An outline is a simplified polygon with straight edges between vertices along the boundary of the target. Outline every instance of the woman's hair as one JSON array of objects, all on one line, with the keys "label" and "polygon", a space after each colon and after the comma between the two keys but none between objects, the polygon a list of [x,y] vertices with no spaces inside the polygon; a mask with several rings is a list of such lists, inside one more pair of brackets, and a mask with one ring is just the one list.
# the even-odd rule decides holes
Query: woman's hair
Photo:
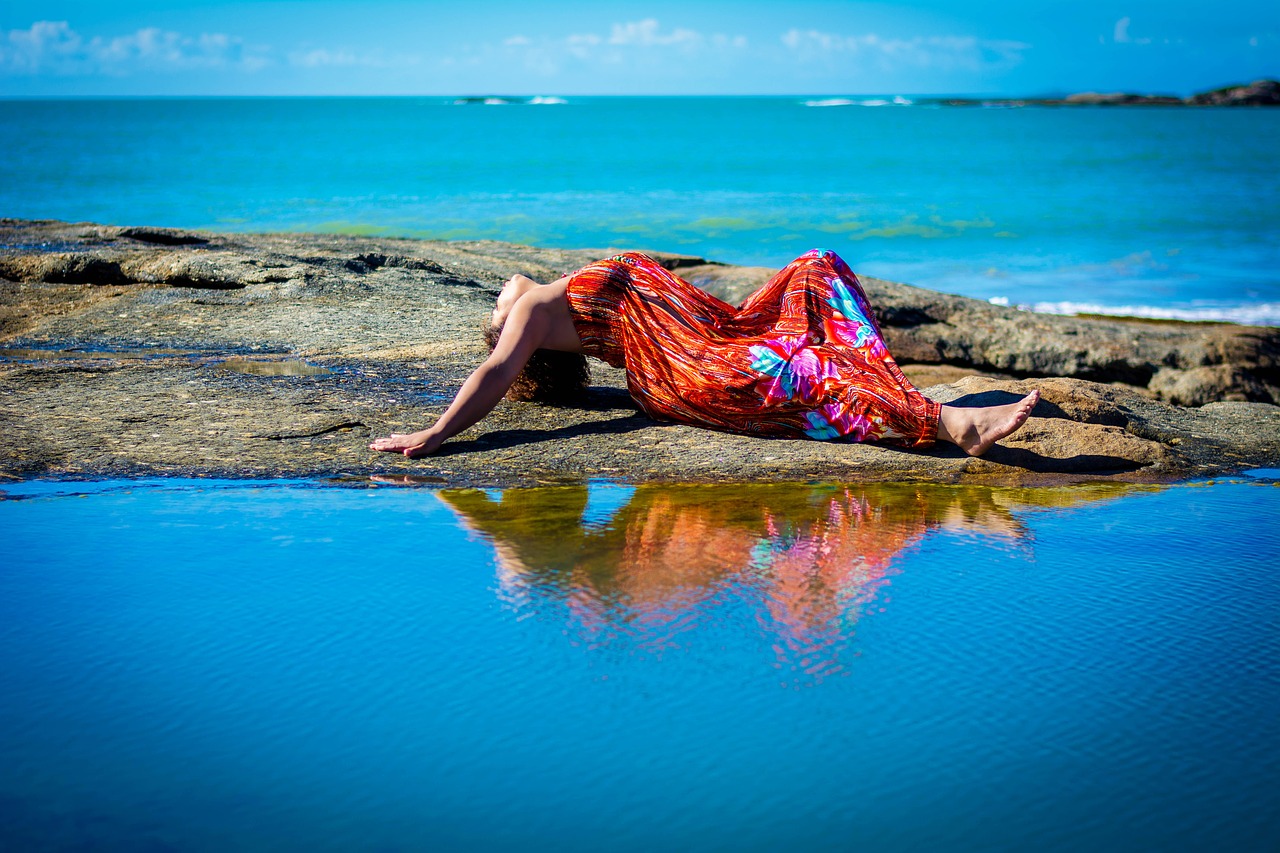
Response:
[{"label": "woman's hair", "polygon": [[[585,356],[575,353],[538,349],[533,354],[506,394],[506,400],[561,404],[580,402],[585,395],[590,379],[590,371]],[[485,341],[490,351],[495,348],[502,332],[502,325],[489,324],[484,330]]]}]

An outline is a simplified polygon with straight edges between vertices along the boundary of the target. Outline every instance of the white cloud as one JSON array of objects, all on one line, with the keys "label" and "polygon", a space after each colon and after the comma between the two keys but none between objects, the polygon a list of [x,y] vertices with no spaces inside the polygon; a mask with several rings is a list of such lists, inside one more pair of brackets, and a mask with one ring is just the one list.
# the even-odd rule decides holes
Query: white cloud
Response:
[{"label": "white cloud", "polygon": [[44,65],[61,64],[73,59],[82,49],[81,38],[64,22],[39,21],[28,30],[12,30],[7,33],[4,43],[0,43],[0,69],[22,73],[35,73]]},{"label": "white cloud", "polygon": [[220,33],[204,33],[197,36],[188,36],[155,28],[143,28],[133,33],[108,39],[100,36],[85,39],[65,22],[39,21],[26,30],[9,30],[0,41],[0,73],[73,75],[102,73],[117,75],[143,70],[180,70],[218,68],[232,68],[254,71],[269,63],[266,48],[246,46],[241,39]]},{"label": "white cloud", "polygon": [[782,44],[797,54],[800,61],[824,59],[841,56],[866,59],[884,68],[907,66],[944,69],[986,69],[1011,67],[1021,62],[1023,52],[1030,49],[1031,45],[1013,40],[983,40],[968,36],[918,36],[907,39],[882,37],[876,34],[846,35],[810,30],[791,29],[781,36]]},{"label": "white cloud", "polygon": [[352,66],[359,64],[359,58],[354,54],[343,50],[331,51],[323,49],[315,49],[308,51],[297,51],[289,55],[290,64],[301,67]]},{"label": "white cloud", "polygon": [[549,77],[559,73],[567,60],[593,66],[617,68],[629,63],[637,69],[649,64],[664,63],[672,50],[688,55],[698,50],[741,53],[748,43],[745,36],[720,33],[706,34],[680,27],[664,31],[657,19],[647,19],[613,24],[608,34],[589,32],[573,33],[562,37],[532,40],[523,36],[508,38],[503,43],[508,59],[521,62],[527,70]]},{"label": "white cloud", "polygon": [[[567,37],[564,42],[565,50],[571,55],[579,59],[588,59],[593,55],[595,47],[603,41],[600,36],[593,34],[574,34]],[[558,69],[558,63],[552,58],[559,48],[555,45],[548,47],[543,46],[526,52],[526,59],[530,66],[552,71]]]},{"label": "white cloud", "polygon": [[421,57],[414,55],[387,55],[377,51],[362,53],[357,53],[344,49],[331,50],[319,48],[291,52],[288,56],[289,64],[296,67],[308,68],[343,67],[361,67],[382,69],[411,67],[421,64]]},{"label": "white cloud", "polygon": [[[1131,18],[1127,16],[1118,20],[1114,26],[1113,37],[1114,44],[1130,44],[1145,45],[1152,44],[1153,39],[1149,37],[1133,38],[1128,31],[1131,23]],[[1166,38],[1162,40],[1164,44],[1170,44],[1171,40]]]},{"label": "white cloud", "polygon": [[703,37],[698,33],[688,29],[678,28],[669,33],[661,33],[658,20],[650,18],[640,21],[613,25],[608,43],[614,45],[628,45],[651,46],[682,45],[695,46],[703,41]]},{"label": "white cloud", "polygon": [[306,48],[293,51],[282,57],[266,46],[247,46],[241,38],[221,33],[204,33],[192,36],[151,27],[116,37],[83,37],[65,22],[40,21],[26,29],[0,33],[0,74],[34,75],[47,74],[59,76],[94,75],[124,76],[141,72],[169,72],[206,69],[252,71],[283,62],[298,68],[312,69],[354,67],[387,68],[415,66],[421,62],[421,57],[410,55],[385,55],[379,51],[359,52],[341,48]]}]

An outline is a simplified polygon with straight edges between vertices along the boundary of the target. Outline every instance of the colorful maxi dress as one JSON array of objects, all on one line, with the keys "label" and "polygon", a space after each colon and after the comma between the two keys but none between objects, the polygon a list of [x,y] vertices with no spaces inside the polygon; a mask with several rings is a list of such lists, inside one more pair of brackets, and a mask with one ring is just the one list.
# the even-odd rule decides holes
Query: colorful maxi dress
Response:
[{"label": "colorful maxi dress", "polygon": [[856,276],[833,251],[813,250],[791,262],[737,309],[676,276],[642,253],[628,253],[593,263],[570,275],[566,293],[584,353],[626,370],[629,393],[650,417],[745,434],[889,442],[911,446],[929,445],[935,440],[940,406],[924,397],[906,378],[888,352]]}]

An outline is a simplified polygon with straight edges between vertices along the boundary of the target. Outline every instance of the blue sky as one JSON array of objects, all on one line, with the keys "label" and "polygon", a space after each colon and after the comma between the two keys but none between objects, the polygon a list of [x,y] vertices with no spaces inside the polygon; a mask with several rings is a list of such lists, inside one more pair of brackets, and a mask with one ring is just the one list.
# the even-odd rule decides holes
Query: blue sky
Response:
[{"label": "blue sky", "polygon": [[479,94],[1027,94],[1128,90],[1185,94],[1233,82],[1280,76],[1280,3],[1080,0],[1073,2],[925,2],[906,5],[845,2],[501,2],[398,2],[394,0],[240,0],[132,0],[126,3],[7,0],[0,7],[0,96],[78,95]]}]

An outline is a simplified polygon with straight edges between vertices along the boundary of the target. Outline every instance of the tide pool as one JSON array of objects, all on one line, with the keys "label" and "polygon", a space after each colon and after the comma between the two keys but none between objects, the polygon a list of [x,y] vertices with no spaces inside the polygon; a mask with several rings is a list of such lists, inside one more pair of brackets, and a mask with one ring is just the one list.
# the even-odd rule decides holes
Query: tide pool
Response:
[{"label": "tide pool", "polygon": [[1060,312],[1087,311],[1280,324],[1280,175],[1272,164],[1280,110],[1167,108],[971,109],[912,104],[817,106],[815,98],[721,98],[552,98],[540,104],[457,103],[452,98],[273,98],[0,100],[0,216],[242,231],[317,231],[455,239],[495,239],[566,248],[619,247],[691,253],[721,261],[779,267],[814,246],[835,249],[859,272],[940,290]]},{"label": "tide pool", "polygon": [[0,487],[0,668],[0,845],[8,849],[509,849],[515,846],[578,850],[835,848],[877,850],[1273,849],[1280,840],[1280,630],[1279,470],[1255,476],[1163,487],[1100,486],[1042,490],[900,485],[581,486],[496,492],[415,487],[411,480],[359,483],[154,481],[8,483]]}]

